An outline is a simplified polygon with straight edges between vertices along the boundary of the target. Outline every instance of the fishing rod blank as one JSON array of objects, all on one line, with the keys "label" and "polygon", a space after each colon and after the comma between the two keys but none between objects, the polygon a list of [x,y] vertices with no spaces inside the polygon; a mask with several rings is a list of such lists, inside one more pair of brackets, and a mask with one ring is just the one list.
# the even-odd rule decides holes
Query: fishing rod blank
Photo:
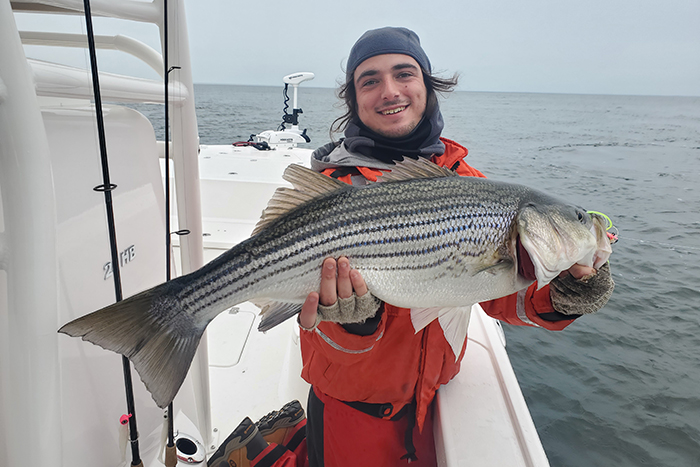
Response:
[{"label": "fishing rod blank", "polygon": [[[171,264],[170,257],[171,243],[170,220],[170,160],[169,149],[170,145],[169,136],[169,95],[168,91],[169,79],[168,46],[169,48],[168,35],[168,19],[167,0],[163,0],[163,51],[164,73],[164,129],[165,133],[164,137],[165,147],[165,217],[166,249],[166,281],[170,281],[171,277]],[[174,440],[174,412],[173,403],[171,400],[167,410],[167,442],[165,452],[165,467],[175,467],[177,464],[177,453]]]},{"label": "fishing rod blank", "polygon": [[[84,11],[85,15],[94,95],[103,180],[103,184],[94,188],[95,191],[100,191],[104,193],[110,243],[116,301],[122,301],[122,291],[114,215],[111,191],[117,187],[111,183],[110,179],[106,145],[106,141],[97,64],[96,50],[91,15],[90,0],[84,0]],[[132,466],[144,467],[139,454],[138,436],[130,361],[122,355],[122,362],[126,394],[129,427],[132,456]]]}]

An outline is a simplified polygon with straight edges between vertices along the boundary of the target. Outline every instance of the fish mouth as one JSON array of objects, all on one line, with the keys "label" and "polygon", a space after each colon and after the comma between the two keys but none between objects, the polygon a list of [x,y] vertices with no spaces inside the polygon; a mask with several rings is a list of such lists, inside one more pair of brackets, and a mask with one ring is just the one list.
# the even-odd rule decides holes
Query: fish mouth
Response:
[{"label": "fish mouth", "polygon": [[592,224],[590,230],[596,239],[597,248],[593,254],[592,265],[597,271],[606,261],[607,262],[612,252],[611,243],[607,233],[607,227],[605,218],[595,213],[591,213]]},{"label": "fish mouth", "polygon": [[523,245],[518,234],[516,241],[517,269],[518,274],[522,277],[528,280],[533,281],[537,280],[534,264],[529,254]]}]

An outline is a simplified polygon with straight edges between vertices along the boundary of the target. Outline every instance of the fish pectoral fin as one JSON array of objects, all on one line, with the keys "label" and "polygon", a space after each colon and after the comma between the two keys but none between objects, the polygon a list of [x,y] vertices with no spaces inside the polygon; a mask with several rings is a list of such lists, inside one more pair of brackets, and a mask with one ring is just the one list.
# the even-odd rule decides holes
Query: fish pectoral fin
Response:
[{"label": "fish pectoral fin", "polygon": [[438,319],[446,339],[450,345],[457,359],[460,355],[466,338],[471,313],[472,305],[467,306],[451,307],[411,308],[411,319],[416,333],[436,319]]},{"label": "fish pectoral fin", "polygon": [[463,313],[465,309],[470,311],[471,305],[466,307],[440,307],[418,308],[411,308],[411,320],[416,333],[435,320],[454,313]]},{"label": "fish pectoral fin", "polygon": [[270,301],[256,301],[255,305],[261,307],[261,312],[262,318],[257,330],[265,332],[280,324],[290,318],[298,314],[301,310],[302,304],[298,303],[294,303]]},{"label": "fish pectoral fin", "polygon": [[430,308],[411,308],[411,319],[414,329],[416,333],[425,327],[431,322],[439,317],[440,313],[443,308],[439,307],[434,307]]},{"label": "fish pectoral fin", "polygon": [[514,262],[509,259],[501,259],[495,264],[491,265],[478,269],[473,272],[472,277],[480,274],[485,273],[495,275],[501,272],[505,269],[509,269],[514,266]]}]

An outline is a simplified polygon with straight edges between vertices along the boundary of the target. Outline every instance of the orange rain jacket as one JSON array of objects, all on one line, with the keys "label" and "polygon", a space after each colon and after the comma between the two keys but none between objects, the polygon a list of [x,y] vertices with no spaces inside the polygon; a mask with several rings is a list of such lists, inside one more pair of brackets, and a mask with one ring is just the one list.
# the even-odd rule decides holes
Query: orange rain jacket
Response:
[{"label": "orange rain jacket", "polygon": [[[376,331],[372,335],[362,336],[347,332],[342,326],[331,322],[321,322],[315,331],[300,330],[303,366],[302,377],[320,391],[341,401],[356,401],[375,404],[392,404],[383,417],[388,419],[416,398],[416,422],[421,430],[429,407],[439,386],[447,383],[459,372],[466,345],[462,347],[461,355],[455,356],[437,319],[415,334],[408,309],[384,304],[384,312]],[[554,312],[549,295],[549,285],[537,291],[535,283],[527,289],[512,295],[480,304],[488,315],[514,325],[538,326],[551,330],[561,330],[575,319],[562,319],[558,321],[547,321],[538,315]],[[466,164],[467,149],[453,141],[441,138],[447,149],[442,155],[432,157],[432,161],[441,166],[448,167],[465,176],[485,177],[482,173]],[[361,175],[374,182],[382,171],[358,166]],[[350,174],[338,179],[349,182]],[[324,173],[330,174],[334,169],[326,169]]]}]

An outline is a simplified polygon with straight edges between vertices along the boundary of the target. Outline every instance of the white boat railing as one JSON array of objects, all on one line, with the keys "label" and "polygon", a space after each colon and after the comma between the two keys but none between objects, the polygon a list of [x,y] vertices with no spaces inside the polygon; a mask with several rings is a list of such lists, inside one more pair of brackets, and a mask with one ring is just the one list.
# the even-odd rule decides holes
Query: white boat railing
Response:
[{"label": "white boat railing", "polygon": [[[164,68],[162,55],[144,43],[128,36],[118,34],[110,36],[104,35],[95,35],[94,38],[96,48],[106,50],[118,50],[129,54],[141,60],[157,73],[162,79],[164,76]],[[82,34],[76,34],[52,32],[28,31],[20,31],[20,37],[24,45],[29,45],[63,47],[85,48],[88,40],[86,35]]]},{"label": "white boat railing", "polygon": [[[87,105],[92,98],[90,71],[25,58],[23,44],[68,47],[88,47],[84,34],[18,32],[14,12],[31,13],[83,15],[83,0],[56,0],[12,2],[0,0],[0,10],[0,111],[3,119],[0,131],[3,196],[12,200],[11,208],[2,212],[7,228],[2,235],[3,251],[12,251],[12,258],[3,257],[1,263],[12,270],[7,282],[12,291],[7,313],[12,324],[8,329],[32,331],[10,333],[3,356],[20,354],[32,359],[32,364],[16,366],[13,359],[2,362],[14,393],[6,395],[6,420],[12,420],[12,425],[3,425],[2,432],[7,432],[8,454],[12,465],[23,465],[20,459],[30,453],[41,458],[55,458],[61,452],[61,401],[57,392],[60,367],[57,354],[59,299],[56,289],[59,282],[55,259],[56,203],[53,197],[51,156],[37,95],[71,100],[78,106],[82,99]],[[179,239],[181,264],[179,270],[186,274],[204,265],[203,252],[198,157],[198,136],[185,10],[182,0],[168,0],[168,8],[170,77],[169,96],[171,128],[171,151],[178,224],[172,230],[188,230],[190,234]],[[100,72],[102,99],[120,102],[164,102],[164,85],[155,81]],[[164,2],[91,0],[92,15],[156,24],[164,37]],[[207,343],[205,335],[191,368],[197,408],[197,423],[206,443],[211,436]],[[162,76],[166,73],[163,64],[164,44],[159,52],[134,39],[119,35],[97,37],[98,48],[121,50],[140,59]],[[14,285],[16,280],[31,285],[31,277],[38,278],[42,293],[36,293],[36,289],[20,293]],[[15,400],[41,401],[45,407],[29,407],[8,402]],[[40,447],[30,434],[42,434]],[[37,328],[41,330],[41,338],[33,334]],[[40,388],[32,381],[43,381]]]},{"label": "white boat railing", "polygon": [[[170,81],[174,83],[169,91],[170,101],[178,104],[171,109],[172,145],[171,156],[174,162],[177,201],[179,208],[178,217],[180,221],[179,229],[188,229],[192,234],[182,239],[182,269],[185,273],[198,269],[203,263],[202,255],[201,206],[199,198],[199,174],[197,161],[198,147],[198,136],[186,19],[183,2],[172,0],[168,2],[168,22],[171,28],[168,50],[170,64],[179,67],[170,72]],[[117,2],[106,0],[93,0],[90,5],[93,15],[155,24],[160,29],[162,38],[164,26],[163,0],[148,2],[125,0]],[[162,54],[136,40],[123,36],[99,36],[98,47],[122,50],[141,59],[162,76],[164,75]],[[83,14],[83,4],[82,0],[30,0],[11,4],[17,12],[32,13]],[[27,44],[78,47],[88,47],[86,42],[80,43],[80,34],[30,32],[22,31],[19,36],[25,38]],[[111,86],[118,88],[125,82],[145,85],[150,81],[105,74],[107,78],[101,85],[103,93],[110,93]],[[146,102],[163,102],[163,92],[152,91],[147,93]],[[8,33],[16,30],[12,16],[8,20]],[[41,63],[34,61],[34,65],[42,76]],[[115,89],[115,100],[119,100],[119,89]],[[70,97],[84,96],[83,91]],[[154,96],[161,97],[154,101]]]},{"label": "white boat railing", "polygon": [[[30,452],[41,458],[51,459],[62,452],[61,418],[57,390],[59,386],[58,357],[53,350],[57,347],[58,303],[58,265],[56,261],[56,210],[48,142],[28,66],[8,66],[23,49],[15,29],[9,2],[0,2],[0,70],[0,182],[4,224],[2,228],[5,254],[3,270],[7,273],[7,290],[0,290],[0,295],[8,298],[0,301],[0,374],[2,380],[11,382],[0,390],[0,436],[5,445],[0,445],[0,451],[5,451],[9,466],[24,465]],[[17,401],[37,401],[37,406],[29,407]],[[33,284],[40,286],[40,293],[34,288]],[[8,309],[2,309],[5,302]]]},{"label": "white boat railing", "polygon": [[[29,59],[28,62],[31,68],[38,96],[48,97],[91,100],[93,96],[91,77],[82,69],[37,60]],[[164,103],[164,98],[163,82],[102,72],[99,72],[102,99],[108,102],[131,103]],[[175,107],[185,105],[190,98],[190,91],[180,83],[169,83],[169,102]]]}]

